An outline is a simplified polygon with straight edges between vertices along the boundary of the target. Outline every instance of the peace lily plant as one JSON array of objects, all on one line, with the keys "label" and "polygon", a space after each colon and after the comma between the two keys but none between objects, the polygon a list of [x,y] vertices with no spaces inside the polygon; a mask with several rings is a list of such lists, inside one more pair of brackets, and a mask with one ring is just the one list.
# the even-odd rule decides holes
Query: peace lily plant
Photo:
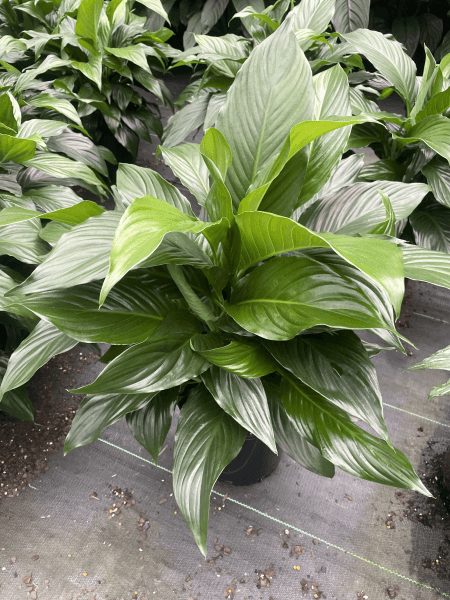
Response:
[{"label": "peace lily plant", "polygon": [[[120,164],[114,195],[117,209],[83,219],[76,205],[62,210],[56,218],[77,217],[81,220],[62,235],[50,253],[24,282],[4,294],[10,311],[26,309],[43,319],[11,357],[0,388],[3,394],[19,386],[57,349],[79,342],[112,344],[102,361],[108,364],[94,382],[72,392],[85,394],[64,444],[64,453],[97,440],[102,430],[124,416],[133,435],[157,461],[178,402],[187,396],[180,413],[175,440],[173,474],[174,496],[201,552],[206,556],[210,491],[222,470],[239,452],[249,431],[275,452],[277,444],[302,466],[322,476],[333,477],[336,467],[366,480],[429,494],[404,454],[392,446],[384,419],[381,394],[370,356],[382,349],[377,345],[363,343],[353,330],[374,332],[389,346],[405,352],[394,322],[404,296],[404,275],[450,287],[450,260],[447,254],[419,250],[394,237],[388,193],[378,194],[360,232],[356,215],[350,232],[328,233],[325,228],[307,228],[290,217],[302,202],[302,190],[333,189],[333,175],[346,145],[352,124],[373,120],[372,115],[351,116],[347,76],[338,65],[314,76],[288,20],[256,48],[238,73],[215,125],[207,131],[200,145],[184,144],[175,148],[161,148],[165,162],[196,197],[202,208],[198,219],[182,194],[154,171]],[[392,195],[403,198],[406,214],[430,188],[423,183],[399,183]],[[362,420],[377,436],[357,425]],[[339,106],[338,117],[329,111]]]}]

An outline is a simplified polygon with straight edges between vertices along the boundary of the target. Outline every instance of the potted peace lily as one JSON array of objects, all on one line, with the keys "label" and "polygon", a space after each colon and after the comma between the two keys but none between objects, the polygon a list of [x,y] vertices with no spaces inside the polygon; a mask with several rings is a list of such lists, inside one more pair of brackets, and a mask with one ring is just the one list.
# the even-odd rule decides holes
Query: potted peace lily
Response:
[{"label": "potted peace lily", "polygon": [[[380,391],[370,356],[381,348],[364,344],[353,330],[372,331],[393,347],[405,352],[393,322],[400,309],[404,291],[404,275],[432,280],[442,259],[438,284],[450,287],[449,256],[431,251],[417,263],[414,251],[392,237],[381,194],[370,216],[374,232],[342,236],[308,229],[290,218],[300,203],[303,184],[322,189],[346,146],[351,125],[374,117],[351,116],[346,75],[338,65],[314,77],[288,21],[255,49],[236,77],[214,127],[208,130],[200,145],[188,144],[162,150],[165,161],[195,195],[202,208],[198,219],[181,193],[152,170],[120,164],[115,191],[116,210],[84,218],[75,206],[59,211],[58,219],[79,217],[80,222],[67,230],[28,279],[6,293],[11,311],[25,308],[42,318],[48,329],[32,332],[11,357],[1,387],[2,394],[24,382],[45,353],[70,339],[91,343],[104,342],[112,345],[102,360],[108,364],[94,382],[72,392],[85,394],[64,444],[65,453],[96,440],[104,428],[125,416],[132,434],[157,461],[178,402],[189,386],[188,398],[181,410],[175,438],[173,476],[174,496],[202,553],[206,556],[210,491],[221,472],[239,453],[249,431],[276,453],[277,444],[302,466],[321,475],[332,478],[336,466],[363,479],[429,494],[404,454],[392,446],[384,419]],[[428,192],[426,184],[403,183],[403,195],[413,199]],[[370,434],[356,424],[362,419],[377,435]],[[342,116],[331,116],[332,107]]]}]

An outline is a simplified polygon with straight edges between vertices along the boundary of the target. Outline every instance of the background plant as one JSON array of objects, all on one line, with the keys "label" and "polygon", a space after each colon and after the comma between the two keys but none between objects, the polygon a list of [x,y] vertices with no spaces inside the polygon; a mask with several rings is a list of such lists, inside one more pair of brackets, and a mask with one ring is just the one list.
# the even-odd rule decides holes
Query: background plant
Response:
[{"label": "background plant", "polygon": [[[5,293],[9,309],[28,309],[68,338],[89,343],[105,342],[113,345],[102,360],[108,364],[96,381],[74,392],[88,394],[81,404],[65,442],[65,453],[96,440],[104,428],[125,416],[131,432],[157,461],[180,396],[189,395],[179,417],[174,450],[174,495],[201,551],[205,555],[210,491],[223,468],[238,454],[249,430],[275,451],[277,443],[303,467],[332,478],[335,466],[364,479],[428,493],[405,456],[392,447],[383,417],[381,396],[374,367],[368,358],[382,348],[362,342],[353,330],[370,330],[390,345],[404,352],[394,321],[400,310],[404,289],[404,276],[450,287],[450,259],[448,255],[408,245],[392,235],[394,222],[408,216],[428,191],[427,184],[395,182],[371,200],[371,212],[347,214],[346,228],[331,234],[324,225],[309,229],[291,218],[302,202],[302,189],[313,195],[336,185],[336,167],[347,144],[351,125],[383,120],[383,114],[352,116],[348,79],[340,64],[314,76],[293,32],[293,16],[253,50],[230,89],[214,128],[209,129],[201,143],[161,149],[166,163],[202,205],[200,218],[195,217],[187,200],[155,172],[130,165],[120,165],[114,195],[117,209],[88,217],[63,234],[51,252],[24,282]],[[35,369],[38,340],[34,330],[12,357],[0,387],[3,394],[20,386],[25,374]],[[379,437],[367,432],[353,421],[363,420]]]},{"label": "background plant", "polygon": [[136,157],[140,137],[151,142],[151,131],[162,136],[162,128],[157,103],[146,100],[136,88],[149,91],[164,104],[171,103],[170,93],[162,81],[155,76],[153,72],[163,72],[165,68],[165,55],[172,32],[164,27],[154,32],[149,31],[148,26],[150,8],[168,18],[159,0],[126,0],[105,3],[101,0],[83,0],[79,2],[63,2],[57,5],[40,0],[32,5],[28,2],[16,4],[8,1],[2,4],[3,34],[0,50],[3,50],[3,60],[12,63],[19,61],[21,66],[38,66],[40,78],[53,76],[55,93],[58,97],[73,101],[86,129],[97,143],[103,138],[109,146],[108,131],[129,152],[121,157]]}]

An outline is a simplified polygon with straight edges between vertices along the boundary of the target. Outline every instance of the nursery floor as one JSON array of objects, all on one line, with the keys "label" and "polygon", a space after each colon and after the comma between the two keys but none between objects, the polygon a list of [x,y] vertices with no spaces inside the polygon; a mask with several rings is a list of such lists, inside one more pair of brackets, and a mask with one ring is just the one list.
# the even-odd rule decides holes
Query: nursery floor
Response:
[{"label": "nursery floor", "polygon": [[[47,458],[48,471],[41,474],[18,497],[4,497],[0,503],[0,599],[36,598],[40,600],[128,600],[132,599],[195,600],[218,598],[290,600],[301,598],[356,600],[395,598],[399,600],[430,600],[450,596],[450,520],[438,495],[436,477],[440,476],[437,461],[449,444],[450,411],[446,397],[425,402],[430,388],[447,380],[443,371],[404,372],[405,368],[448,344],[450,325],[448,314],[450,292],[425,284],[410,281],[400,321],[401,332],[419,348],[408,347],[411,357],[392,350],[375,357],[385,404],[385,416],[393,444],[406,454],[436,498],[428,500],[416,493],[362,481],[339,470],[331,481],[305,471],[284,454],[277,470],[263,482],[246,488],[217,483],[212,494],[207,559],[203,559],[173,498],[171,472],[176,418],[157,468],[129,431],[124,420],[104,430],[98,441],[63,456],[62,449]],[[78,347],[65,355],[65,373],[59,362],[53,372],[52,395],[58,394],[62,404],[72,402],[64,387],[93,380],[102,367],[96,361],[77,369]],[[114,503],[124,502],[114,517]],[[46,393],[41,383],[33,393]]]},{"label": "nursery floor", "polygon": [[[343,600],[433,600],[450,596],[450,518],[439,496],[439,480],[443,454],[449,445],[450,410],[447,397],[425,401],[431,388],[446,381],[448,374],[442,371],[403,372],[409,366],[448,345],[450,336],[449,291],[422,283],[410,282],[399,322],[400,331],[418,348],[406,347],[412,354],[405,356],[394,350],[375,357],[385,405],[385,417],[393,445],[405,453],[436,498],[429,500],[416,493],[362,481],[339,470],[331,481],[307,472],[284,454],[276,472],[259,484],[240,488],[217,482],[212,495],[207,560],[200,554],[173,498],[171,472],[177,414],[157,467],[130,433],[124,420],[104,430],[97,441],[63,456],[62,448],[47,457],[47,471],[36,466],[37,477],[16,497],[0,497],[0,599],[85,600],[208,600],[215,598],[250,600],[338,599]],[[65,417],[80,402],[64,390],[93,380],[102,367],[86,349],[77,348],[59,357],[34,377],[30,392],[37,405],[48,395],[59,408],[57,425],[63,433]],[[163,163],[155,164],[156,144],[142,144],[137,163],[155,169],[173,181],[173,175]],[[8,439],[10,431],[0,423],[0,449]],[[43,440],[37,437],[31,450],[38,456]],[[184,82],[179,77],[170,87],[182,89]],[[43,414],[37,413],[36,421],[44,424]]]}]

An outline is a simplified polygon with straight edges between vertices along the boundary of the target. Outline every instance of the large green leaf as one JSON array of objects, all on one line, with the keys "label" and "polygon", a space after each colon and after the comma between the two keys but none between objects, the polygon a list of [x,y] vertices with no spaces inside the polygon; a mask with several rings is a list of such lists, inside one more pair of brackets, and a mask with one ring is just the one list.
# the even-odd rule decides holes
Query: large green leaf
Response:
[{"label": "large green leaf", "polygon": [[336,0],[336,5],[334,14],[331,20],[336,31],[340,33],[346,33],[360,29],[367,29],[369,22],[369,18],[370,0]]},{"label": "large green leaf", "polygon": [[392,244],[375,239],[328,234],[316,234],[291,219],[259,211],[254,213],[247,212],[237,216],[236,221],[239,231],[239,244],[236,244],[235,267],[238,276],[242,275],[248,268],[275,255],[300,249],[314,247],[331,248],[344,259],[364,272],[386,289],[397,312],[399,313],[404,292],[402,258],[401,251]]},{"label": "large green leaf", "polygon": [[416,118],[417,122],[421,121],[427,117],[434,115],[440,115],[446,111],[450,106],[450,88],[447,89],[432,96],[432,97],[426,104],[423,109],[419,111]]},{"label": "large green leaf", "polygon": [[28,221],[9,225],[0,229],[0,255],[8,255],[28,264],[38,264],[42,262],[46,255],[49,249],[47,245],[39,236],[41,229],[40,221],[36,218]]},{"label": "large green leaf", "polygon": [[233,200],[233,204],[237,206],[265,162],[280,151],[292,127],[299,122],[312,117],[313,103],[312,75],[308,62],[299,48],[294,35],[290,33],[281,37],[277,31],[256,48],[242,67],[228,93],[226,101],[217,118],[216,127],[223,134],[231,149],[233,159],[227,174],[227,185]]},{"label": "large green leaf", "polygon": [[201,332],[201,323],[187,311],[180,310],[168,314],[158,328],[147,341],[131,346],[111,362],[107,366],[92,384],[77,389],[74,393],[107,393],[111,392],[122,393],[146,393],[171,388],[199,375],[208,368],[209,363],[190,348],[190,339]]},{"label": "large green leaf", "polygon": [[[413,365],[406,370],[436,369],[445,370],[450,371],[450,345],[420,362]],[[434,387],[429,394],[429,398],[445,396],[450,395],[450,379],[447,383]]]},{"label": "large green leaf", "polygon": [[126,415],[126,420],[130,430],[135,438],[151,455],[156,465],[171,425],[173,416],[177,405],[179,389],[176,387],[171,389],[161,391],[145,406]]},{"label": "large green leaf", "polygon": [[110,54],[120,59],[128,60],[139,67],[146,71],[150,70],[147,60],[147,56],[142,45],[135,45],[118,48],[106,47],[103,49]]},{"label": "large green leaf", "polygon": [[58,221],[70,225],[76,225],[84,221],[89,218],[103,213],[105,211],[97,204],[90,201],[82,201],[79,204],[58,210],[46,213],[40,213],[37,211],[13,207],[7,207],[0,211],[0,227],[19,222],[27,221],[36,217]]},{"label": "large green leaf", "polygon": [[59,136],[62,132],[68,128],[68,123],[53,120],[41,119],[30,119],[21,124],[18,131],[18,137],[27,138],[35,134],[36,134],[43,138],[46,138],[54,136]]},{"label": "large green leaf", "polygon": [[[334,194],[343,188],[352,185],[356,180],[364,165],[364,154],[352,154],[352,155],[340,161],[340,162],[325,185],[319,190],[314,199],[320,199]],[[291,215],[294,220],[299,219]]]},{"label": "large green leaf", "polygon": [[102,342],[117,345],[143,342],[157,329],[168,312],[175,309],[176,305],[153,288],[153,282],[147,283],[140,278],[130,274],[113,289],[102,307],[98,310],[98,299],[102,282],[93,282],[68,289],[47,291],[29,296],[19,303],[39,316],[49,321],[62,332],[79,341],[94,343]]},{"label": "large green leaf", "polygon": [[99,90],[102,90],[102,71],[103,67],[102,62],[102,53],[94,53],[94,50],[92,48],[90,58],[88,62],[78,61],[71,60],[71,66],[85,75],[89,79],[93,81],[97,86]]},{"label": "large green leaf", "polygon": [[90,444],[98,439],[103,429],[108,426],[113,424],[123,418],[127,413],[142,409],[148,404],[156,393],[156,392],[148,394],[116,394],[90,395],[86,396],[82,401],[73,420],[70,431],[66,437],[64,444],[64,457],[72,450],[78,447]]},{"label": "large green leaf", "polygon": [[[301,189],[299,204],[303,204],[313,197],[324,185],[337,165],[346,146],[351,131],[351,127],[345,127],[319,137],[310,144],[309,158],[306,172]],[[315,105],[314,116],[318,121],[324,120],[333,115],[351,116],[352,112],[349,99],[349,87],[347,75],[339,64],[313,77],[313,81],[315,96]]]},{"label": "large green leaf", "polygon": [[403,44],[405,47],[409,56],[412,57],[416,50],[419,42],[420,34],[420,28],[418,19],[414,16],[412,17],[396,17],[393,22],[392,27],[392,34],[396,40]]},{"label": "large green leaf", "polygon": [[273,258],[261,266],[256,267],[251,273],[240,280],[233,290],[230,301],[225,304],[226,311],[236,322],[247,330],[266,339],[277,340],[289,340],[302,331],[318,325],[323,325],[347,329],[364,329],[381,328],[394,331],[390,304],[386,294],[364,277],[361,272],[330,251],[319,249],[313,249],[302,252],[298,251],[295,256]]},{"label": "large green leaf", "polygon": [[365,56],[386,79],[392,83],[396,90],[405,101],[409,111],[412,107],[415,96],[415,84],[416,68],[415,64],[412,60],[405,52],[399,42],[386,38],[381,32],[361,28],[350,33],[346,33],[342,36],[354,46],[355,50]]},{"label": "large green leaf", "polygon": [[[108,271],[110,255],[115,232],[120,221],[122,213],[115,211],[108,211],[96,217],[91,218],[77,226],[63,236],[46,258],[20,287],[18,291],[28,294],[55,289],[67,288],[105,278]],[[2,230],[0,230],[0,244],[1,240]],[[70,262],[66,259],[71,256]]]},{"label": "large green leaf", "polygon": [[82,201],[82,198],[75,193],[73,189],[63,186],[50,185],[46,186],[28,190],[24,192],[24,196],[28,198],[43,212],[49,212],[76,205]]},{"label": "large green leaf", "polygon": [[[110,261],[110,269],[104,282],[100,298],[100,306],[112,288],[131,268],[150,256],[162,242],[165,235],[172,232],[189,233],[199,233],[211,227],[217,227],[216,223],[206,223],[189,216],[166,203],[151,196],[134,200],[125,212],[117,228],[114,238]],[[224,219],[219,223],[226,232],[228,226],[228,221]]]},{"label": "large green leaf", "polygon": [[316,474],[330,478],[334,477],[335,471],[334,464],[330,462],[322,456],[317,448],[305,440],[301,435],[293,420],[289,418],[280,397],[280,393],[279,386],[267,381],[262,381],[266,392],[276,443],[301,466]]},{"label": "large green leaf", "polygon": [[287,375],[282,383],[281,392],[282,400],[287,413],[306,440],[317,447],[325,458],[343,470],[354,476],[379,483],[417,491],[427,496],[431,496],[402,452],[391,447],[385,442],[354,425],[345,412],[332,404],[326,399],[291,375]]},{"label": "large green leaf", "polygon": [[35,156],[36,146],[36,141],[29,139],[23,139],[6,134],[0,133],[0,162],[5,163],[11,161],[18,163],[23,163],[28,160],[33,158]]},{"label": "large green leaf", "polygon": [[401,146],[419,141],[423,142],[433,150],[450,162],[450,119],[441,115],[433,115],[423,119],[408,131],[404,138],[394,134],[397,143]]},{"label": "large green leaf", "polygon": [[447,253],[424,249],[418,246],[406,245],[400,246],[403,253],[405,277],[416,280],[423,281],[450,289],[450,255]]},{"label": "large green leaf", "polygon": [[25,101],[28,105],[52,109],[62,114],[82,127],[82,122],[77,112],[71,103],[65,99],[56,97],[46,93],[41,93],[40,95]]},{"label": "large green leaf", "polygon": [[101,155],[99,148],[87,137],[81,134],[70,131],[64,131],[64,132],[56,137],[52,137],[47,143],[48,149],[52,152],[63,153],[74,160],[82,163],[96,170],[108,178],[108,169],[105,161]]},{"label": "large green leaf", "polygon": [[25,166],[33,167],[56,178],[73,178],[81,179],[89,184],[96,186],[105,186],[92,169],[81,163],[57,154],[40,152],[32,158],[22,161]]},{"label": "large green leaf", "polygon": [[66,352],[76,345],[77,341],[69,337],[60,331],[50,323],[44,321],[40,321],[29,335],[16,349],[11,356],[8,363],[7,369],[3,377],[0,390],[1,396],[11,390],[17,388],[28,381],[37,370],[48,362],[54,356]]},{"label": "large green leaf", "polygon": [[228,372],[216,366],[212,367],[201,375],[205,385],[220,407],[245,429],[252,433],[270,448],[273,452],[277,453],[276,445],[265,391],[259,378],[249,379],[244,379],[233,373]]},{"label": "large green leaf", "polygon": [[80,36],[92,40],[97,46],[98,27],[104,0],[82,0],[78,8],[78,14],[75,26],[75,33]]},{"label": "large green leaf", "polygon": [[[0,401],[0,410],[23,421],[34,422],[34,410],[33,405],[28,396],[26,385],[19,387],[4,394]],[[2,361],[2,367],[0,370],[0,375],[5,371],[6,361]]]},{"label": "large green leaf", "polygon": [[125,207],[131,204],[135,199],[150,195],[161,200],[165,201],[172,206],[191,216],[195,216],[188,200],[179,192],[177,188],[169,183],[155,171],[130,164],[119,164],[119,165],[117,172],[117,188],[119,191]]},{"label": "large green leaf", "polygon": [[206,558],[206,546],[209,515],[209,500],[211,491],[218,477],[225,467],[237,456],[245,441],[246,431],[219,406],[204,386],[197,386],[191,393],[181,412],[175,437],[173,477],[173,486],[175,499],[202,553]]},{"label": "large green leaf", "polygon": [[425,184],[415,183],[410,184],[386,181],[377,181],[372,183],[357,183],[344,189],[332,196],[316,201],[300,215],[299,222],[310,229],[317,231],[329,231],[340,234],[353,235],[361,233],[367,233],[374,227],[385,220],[386,216],[385,209],[381,196],[378,192],[379,188],[388,196],[392,204],[397,222],[409,216],[429,191],[429,187]]},{"label": "large green leaf", "polygon": [[317,33],[321,33],[326,30],[335,11],[335,0],[301,0],[303,1],[290,12],[285,22],[285,27],[295,32],[301,29],[308,29]]},{"label": "large green leaf", "polygon": [[435,199],[440,203],[449,208],[450,208],[450,168],[449,163],[437,157],[436,157],[422,168],[422,172],[425,176],[433,192]]},{"label": "large green leaf", "polygon": [[211,91],[201,90],[197,95],[193,101],[182,108],[169,119],[163,135],[162,141],[165,148],[169,148],[175,146],[184,142],[188,135],[203,125],[205,120],[209,103],[211,96]]},{"label": "large green leaf", "polygon": [[287,342],[265,342],[266,347],[281,365],[304,383],[338,407],[356,418],[364,421],[389,443],[389,437],[383,415],[382,399],[375,369],[359,337],[352,331],[341,331],[331,334],[323,333],[312,336],[298,336]]},{"label": "large green leaf", "polygon": [[277,369],[277,364],[262,346],[247,340],[239,341],[232,341],[223,347],[219,337],[217,342],[213,344],[205,347],[205,338],[210,337],[201,335],[191,341],[191,346],[193,350],[197,352],[212,364],[238,376],[246,378],[256,378],[261,377],[270,373]]},{"label": "large green leaf", "polygon": [[201,205],[204,205],[210,188],[208,170],[200,151],[200,145],[192,143],[188,143],[174,148],[161,147],[164,162],[168,165],[181,182],[196,198]]},{"label": "large green leaf", "polygon": [[[137,0],[137,1],[164,18],[164,19],[170,23],[167,12],[166,11],[161,0]],[[167,2],[163,3],[167,5]]]},{"label": "large green leaf", "polygon": [[421,247],[440,252],[450,253],[450,209],[436,202],[428,202],[421,210],[417,210],[411,215],[409,219],[415,235],[416,243]]}]

